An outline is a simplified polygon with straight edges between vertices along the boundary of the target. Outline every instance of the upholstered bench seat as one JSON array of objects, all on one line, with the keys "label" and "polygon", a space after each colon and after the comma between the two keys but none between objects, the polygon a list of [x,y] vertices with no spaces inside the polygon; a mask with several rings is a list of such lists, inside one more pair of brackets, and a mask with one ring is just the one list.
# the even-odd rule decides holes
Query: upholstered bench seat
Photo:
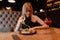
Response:
[{"label": "upholstered bench seat", "polygon": [[10,31],[10,28],[13,27],[13,29],[16,25],[19,18],[21,14],[20,12],[16,11],[4,11],[0,10],[0,32],[5,32]]}]

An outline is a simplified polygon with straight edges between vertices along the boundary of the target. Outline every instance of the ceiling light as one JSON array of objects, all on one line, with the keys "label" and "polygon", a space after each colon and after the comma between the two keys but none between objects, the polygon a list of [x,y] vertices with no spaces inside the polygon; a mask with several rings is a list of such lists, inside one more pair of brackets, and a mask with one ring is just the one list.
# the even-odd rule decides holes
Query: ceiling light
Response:
[{"label": "ceiling light", "polygon": [[12,8],[10,7],[6,7],[7,10],[10,10]]},{"label": "ceiling light", "polygon": [[37,13],[36,9],[34,12],[35,13]]},{"label": "ceiling light", "polygon": [[42,9],[40,9],[40,12],[46,12]]},{"label": "ceiling light", "polygon": [[13,0],[8,0],[9,3],[15,3],[17,1]]},{"label": "ceiling light", "polygon": [[0,0],[1,1],[3,0]]}]

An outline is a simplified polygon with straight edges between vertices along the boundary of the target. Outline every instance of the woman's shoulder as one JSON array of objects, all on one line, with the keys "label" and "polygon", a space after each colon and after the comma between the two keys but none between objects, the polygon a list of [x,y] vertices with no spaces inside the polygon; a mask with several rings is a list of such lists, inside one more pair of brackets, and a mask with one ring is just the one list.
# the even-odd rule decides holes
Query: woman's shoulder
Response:
[{"label": "woman's shoulder", "polygon": [[36,15],[32,15],[33,18],[38,18],[38,16]]}]

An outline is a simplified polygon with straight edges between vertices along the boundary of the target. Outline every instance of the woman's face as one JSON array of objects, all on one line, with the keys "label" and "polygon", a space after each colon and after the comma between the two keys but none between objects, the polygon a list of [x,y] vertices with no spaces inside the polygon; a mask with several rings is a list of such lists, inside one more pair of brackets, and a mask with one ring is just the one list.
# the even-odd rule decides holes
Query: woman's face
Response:
[{"label": "woman's face", "polygon": [[26,6],[26,15],[27,17],[31,16],[31,10],[32,12],[31,7],[32,6],[27,5]]}]

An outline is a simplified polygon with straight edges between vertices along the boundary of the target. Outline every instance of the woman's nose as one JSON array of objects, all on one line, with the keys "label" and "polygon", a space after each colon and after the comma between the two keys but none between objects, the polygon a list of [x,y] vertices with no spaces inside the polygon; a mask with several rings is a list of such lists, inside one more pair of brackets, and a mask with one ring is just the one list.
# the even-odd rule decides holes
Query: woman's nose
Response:
[{"label": "woman's nose", "polygon": [[30,14],[30,12],[27,12],[27,14]]}]

